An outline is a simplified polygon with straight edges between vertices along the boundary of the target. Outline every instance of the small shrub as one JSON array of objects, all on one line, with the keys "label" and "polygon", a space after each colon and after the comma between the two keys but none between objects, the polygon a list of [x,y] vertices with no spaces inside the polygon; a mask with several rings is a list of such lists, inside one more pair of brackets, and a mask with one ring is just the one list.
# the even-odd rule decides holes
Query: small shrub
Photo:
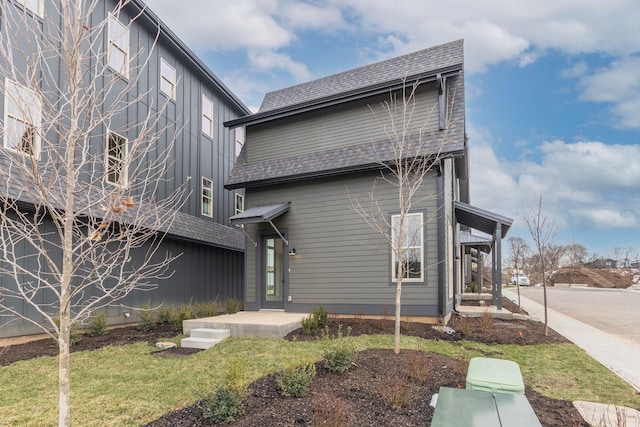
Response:
[{"label": "small shrub", "polygon": [[328,326],[328,313],[324,306],[321,303],[318,307],[314,307],[311,312],[311,316],[316,318],[318,328],[321,330]]},{"label": "small shrub", "polygon": [[351,410],[347,402],[338,397],[321,395],[314,400],[314,427],[348,427],[351,423],[350,415]]},{"label": "small shrub", "polygon": [[222,384],[213,390],[212,386],[215,382],[212,376],[207,377],[207,381],[201,387],[198,393],[201,400],[198,404],[206,421],[216,423],[222,423],[229,422],[242,415],[242,411],[241,404],[247,393],[247,389],[249,384],[249,367],[245,360],[241,358],[236,358],[227,364],[222,380]]},{"label": "small shrub", "polygon": [[395,316],[390,311],[389,307],[385,306],[382,308],[380,320],[380,328],[384,328],[391,324],[394,320]]},{"label": "small shrub", "polygon": [[471,358],[471,356],[467,354],[465,354],[460,357],[455,359],[455,361],[452,367],[454,371],[458,373],[461,376],[466,379],[468,370],[469,363]]},{"label": "small shrub", "polygon": [[494,323],[494,319],[492,314],[490,310],[488,309],[487,309],[481,314],[480,319],[480,328],[482,332],[486,332],[490,331],[493,327]]},{"label": "small shrub", "polygon": [[158,309],[157,316],[157,324],[172,324],[174,319],[177,317],[177,309],[170,307],[163,307]]},{"label": "small shrub", "polygon": [[429,370],[427,364],[428,355],[424,353],[420,352],[414,352],[416,353],[411,353],[405,370],[407,378],[408,378],[419,383],[423,383],[427,381]]},{"label": "small shrub", "polygon": [[230,422],[242,415],[242,411],[241,404],[243,397],[230,387],[224,386],[204,397],[199,404],[203,412],[203,416],[206,421],[216,424]]},{"label": "small shrub", "polygon": [[303,334],[308,336],[317,334],[318,328],[318,324],[317,319],[315,316],[311,315],[309,316],[305,316],[302,320],[302,326]]},{"label": "small shrub", "polygon": [[476,293],[477,289],[475,280],[474,282],[473,280],[468,286],[470,292],[472,293]]},{"label": "small shrub", "polygon": [[460,317],[457,317],[454,325],[454,329],[456,329],[464,335],[467,335],[471,333],[472,329],[472,319],[469,317],[464,316],[466,317],[458,316]]},{"label": "small shrub", "polygon": [[328,328],[324,329],[322,334],[323,348],[323,355],[327,368],[334,372],[342,373],[351,367],[353,361],[356,355],[356,349],[350,336],[350,328],[348,328],[346,336],[343,336],[342,331],[342,325],[339,325],[338,331],[336,336],[333,340],[329,335]]},{"label": "small shrub", "polygon": [[104,312],[103,312],[95,317],[94,318],[89,325],[85,330],[86,335],[91,336],[89,337],[101,336],[105,334],[106,320],[106,316]]},{"label": "small shrub", "polygon": [[151,303],[141,305],[140,313],[140,317],[137,326],[138,330],[145,332],[155,330],[157,326],[157,322],[156,317],[154,311],[156,310],[151,309]]},{"label": "small shrub", "polygon": [[308,363],[307,364],[292,366],[286,368],[279,374],[278,383],[281,393],[284,397],[291,397],[300,398],[305,396],[308,394],[311,383],[316,374],[316,368],[314,363]]},{"label": "small shrub", "polygon": [[238,312],[240,307],[240,302],[241,301],[236,298],[228,298],[225,302],[225,313],[228,314],[234,314]]},{"label": "small shrub", "polygon": [[218,302],[216,298],[215,300],[207,302],[196,303],[194,309],[194,318],[200,318],[213,317],[218,315]]},{"label": "small shrub", "polygon": [[411,402],[412,396],[410,389],[407,382],[407,378],[403,376],[396,376],[395,378],[391,378],[385,381],[380,381],[378,388],[380,395],[385,403],[389,406],[395,409],[401,409],[409,406]]}]

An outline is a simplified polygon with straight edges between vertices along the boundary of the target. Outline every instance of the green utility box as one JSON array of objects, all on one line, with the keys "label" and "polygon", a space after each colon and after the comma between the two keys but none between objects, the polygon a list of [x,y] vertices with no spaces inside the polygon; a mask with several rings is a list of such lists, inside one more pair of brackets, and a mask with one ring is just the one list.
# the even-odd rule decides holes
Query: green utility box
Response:
[{"label": "green utility box", "polygon": [[470,360],[466,380],[466,389],[472,390],[518,394],[524,394],[525,389],[520,369],[518,364],[512,361],[499,359],[477,357]]}]

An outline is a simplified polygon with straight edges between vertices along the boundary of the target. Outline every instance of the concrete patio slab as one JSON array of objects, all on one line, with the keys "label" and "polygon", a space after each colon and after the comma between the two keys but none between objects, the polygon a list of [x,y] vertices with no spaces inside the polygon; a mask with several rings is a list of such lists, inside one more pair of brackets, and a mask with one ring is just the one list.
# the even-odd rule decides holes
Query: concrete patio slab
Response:
[{"label": "concrete patio slab", "polygon": [[301,327],[301,323],[303,318],[309,314],[302,313],[293,313],[281,311],[269,310],[261,310],[253,312],[239,312],[235,314],[217,316],[213,317],[187,320],[183,321],[183,333],[187,335],[194,329],[204,328],[209,329],[226,329],[230,330],[231,337],[247,337],[251,336],[255,337],[274,338],[283,337],[289,333]]}]

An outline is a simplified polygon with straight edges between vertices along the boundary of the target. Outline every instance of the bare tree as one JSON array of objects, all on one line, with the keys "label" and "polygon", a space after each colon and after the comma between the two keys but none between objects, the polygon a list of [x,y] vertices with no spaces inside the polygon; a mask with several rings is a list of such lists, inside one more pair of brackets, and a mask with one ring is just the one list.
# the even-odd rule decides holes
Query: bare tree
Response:
[{"label": "bare tree", "polygon": [[569,262],[572,267],[581,267],[585,262],[587,258],[588,254],[586,247],[578,243],[574,242],[566,246],[566,252],[569,259]]},{"label": "bare tree", "polygon": [[[517,236],[513,236],[508,239],[510,249],[511,257],[511,261],[516,273],[519,273],[525,258],[526,258],[529,251],[529,247],[526,241],[521,237]],[[521,307],[520,288],[519,280],[516,280],[518,297],[518,306]]]},{"label": "bare tree", "polygon": [[[400,351],[400,330],[402,287],[405,280],[418,276],[426,271],[424,261],[412,248],[423,232],[425,224],[433,218],[429,217],[416,216],[413,210],[418,208],[427,198],[434,198],[438,195],[423,195],[423,185],[441,160],[441,151],[447,139],[447,123],[441,131],[429,131],[429,122],[438,107],[438,102],[428,108],[428,114],[421,117],[416,113],[418,105],[417,92],[420,82],[410,85],[404,84],[400,93],[391,93],[390,99],[382,104],[384,116],[379,119],[383,126],[384,138],[382,142],[374,141],[365,149],[375,163],[380,164],[381,172],[376,181],[384,183],[393,188],[397,198],[397,212],[390,217],[389,212],[382,207],[380,202],[383,195],[378,193],[375,181],[371,191],[364,197],[360,199],[350,196],[352,208],[368,225],[386,240],[386,249],[392,253],[392,277],[396,284],[395,307],[394,351],[397,355]],[[456,93],[452,93],[447,101],[446,111],[453,105]],[[450,113],[445,117],[451,117]]]},{"label": "bare tree", "polygon": [[548,335],[548,313],[547,296],[546,261],[549,256],[550,251],[554,246],[554,242],[557,236],[557,230],[555,225],[543,212],[543,199],[542,194],[539,194],[535,208],[530,208],[524,219],[534,242],[538,257],[538,268],[542,279],[544,299],[544,311],[545,335]]},{"label": "bare tree", "polygon": [[[22,319],[40,328],[56,340],[59,348],[59,426],[70,424],[70,331],[94,312],[122,299],[133,290],[150,289],[170,274],[168,266],[175,256],[157,250],[184,199],[184,191],[179,188],[159,199],[158,188],[164,181],[173,139],[158,122],[164,107],[139,85],[140,71],[147,66],[150,50],[134,52],[130,58],[111,44],[105,51],[106,40],[122,38],[131,21],[122,12],[128,1],[120,1],[108,17],[97,23],[94,12],[101,1],[62,0],[49,8],[57,8],[58,15],[44,17],[40,24],[29,13],[10,2],[1,2],[5,39],[0,48],[0,90],[4,96],[6,120],[0,129],[4,143],[0,149],[0,273],[3,277],[0,288],[0,310],[6,315]],[[148,108],[130,124],[126,118],[135,106],[138,116],[144,103]],[[163,132],[165,143],[158,143]]]}]

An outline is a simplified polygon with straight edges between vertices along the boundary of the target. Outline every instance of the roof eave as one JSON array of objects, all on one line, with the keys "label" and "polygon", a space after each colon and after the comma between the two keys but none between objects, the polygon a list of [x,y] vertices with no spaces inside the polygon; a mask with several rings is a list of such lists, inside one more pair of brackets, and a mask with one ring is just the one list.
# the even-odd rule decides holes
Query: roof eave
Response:
[{"label": "roof eave", "polygon": [[[294,182],[327,177],[379,170],[386,168],[380,163],[376,162],[340,168],[329,169],[300,174],[275,177],[252,181],[228,183],[224,185],[224,189],[231,190],[245,188],[253,188]],[[437,160],[437,157],[450,157],[454,158],[464,155],[463,151],[459,150],[442,153],[438,156],[431,156],[432,160]],[[393,161],[385,162],[388,166]]]},{"label": "roof eave", "polygon": [[257,113],[247,116],[227,121],[222,124],[226,127],[232,128],[244,125],[252,125],[325,108],[373,96],[402,88],[417,82],[422,83],[428,83],[436,80],[438,74],[448,76],[459,74],[463,68],[463,63],[403,78],[399,78],[386,82],[313,100],[280,108]]}]

